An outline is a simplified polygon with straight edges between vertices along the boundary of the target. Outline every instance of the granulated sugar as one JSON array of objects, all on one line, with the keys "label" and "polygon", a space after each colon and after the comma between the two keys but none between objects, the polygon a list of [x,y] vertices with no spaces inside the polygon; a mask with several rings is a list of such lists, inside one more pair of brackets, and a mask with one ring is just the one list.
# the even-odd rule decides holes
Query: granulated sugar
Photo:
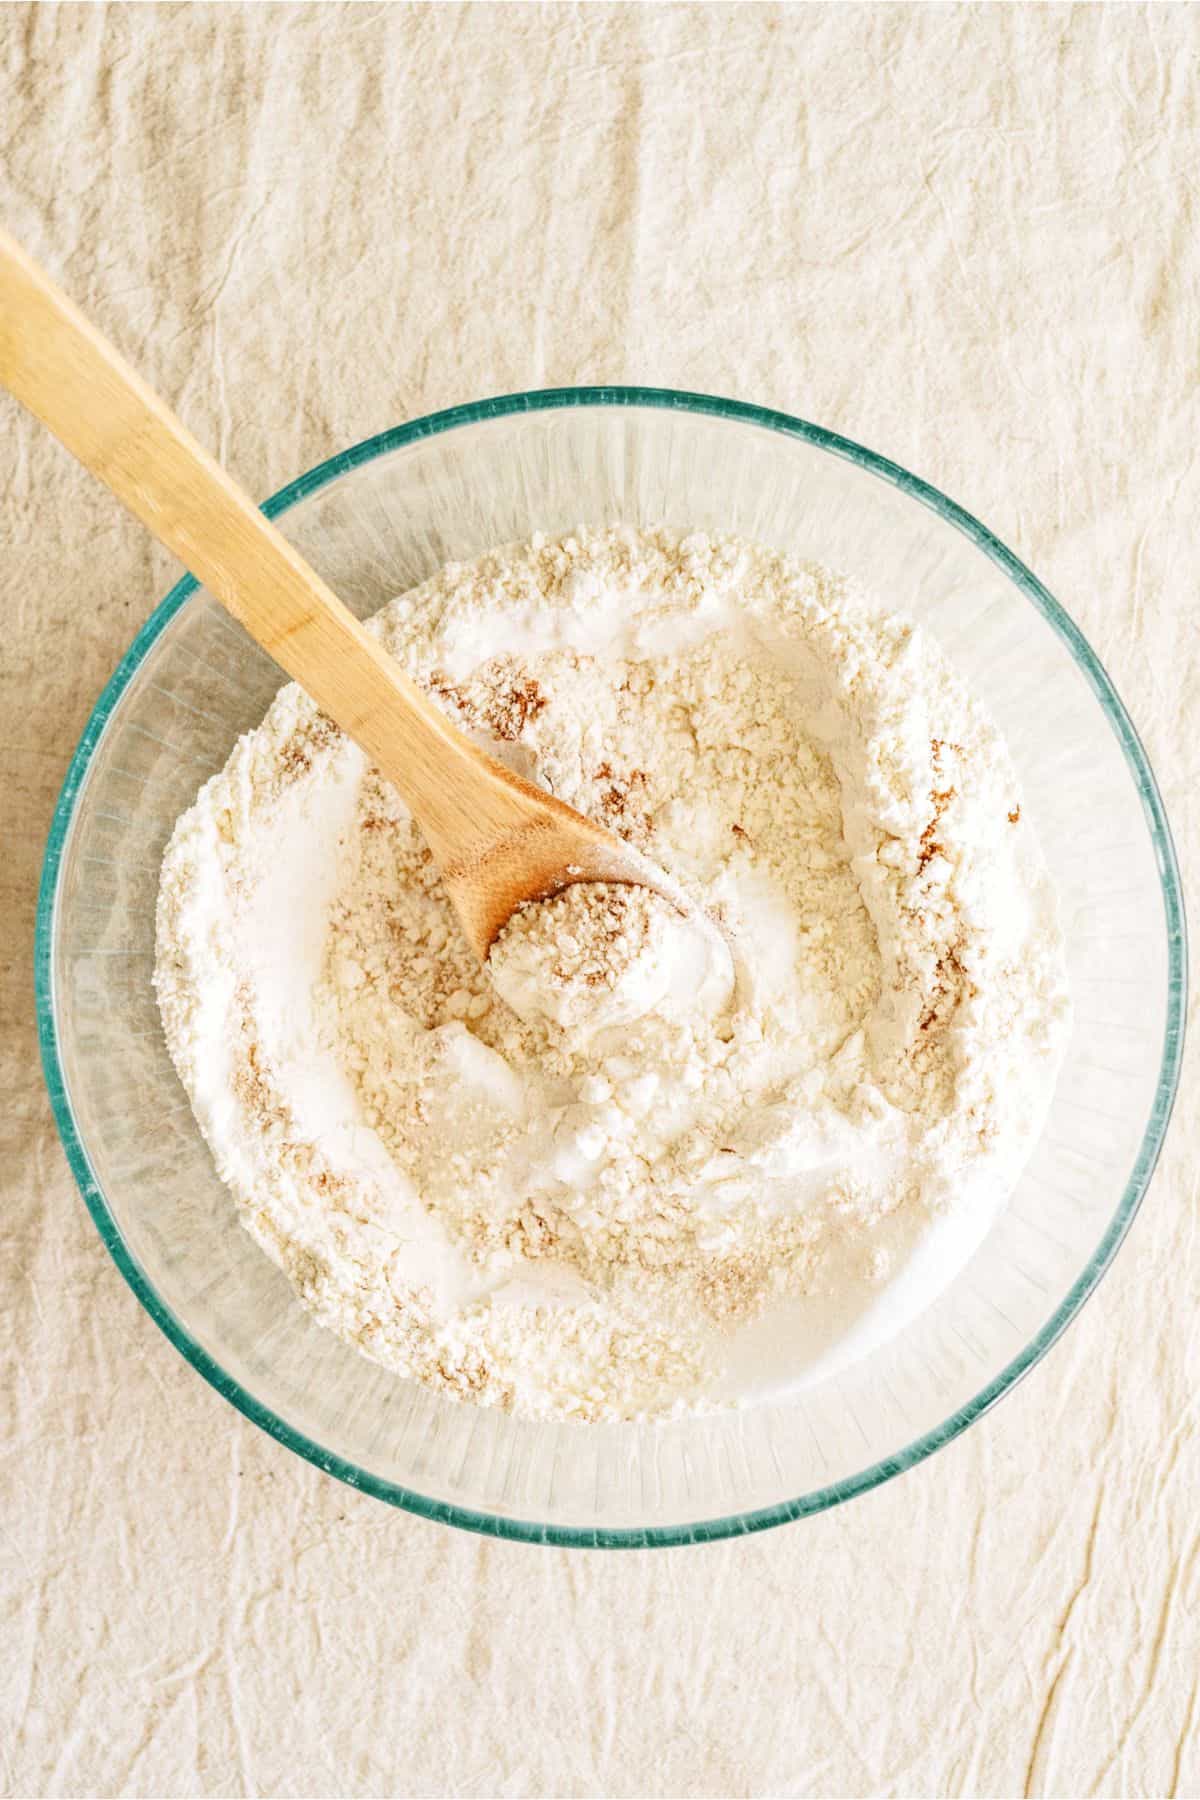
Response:
[{"label": "granulated sugar", "polygon": [[628,839],[683,887],[690,917],[648,889],[579,885],[516,915],[481,968],[462,937],[428,851],[396,795],[296,687],[288,687],[179,824],[163,865],[157,981],[168,1043],[213,1153],[249,1227],[319,1319],[381,1363],[462,1397],[532,1415],[606,1419],[663,1413],[778,1391],[897,1328],[953,1275],[1011,1190],[1047,1107],[1067,1027],[1064,970],[1054,902],[1005,748],[934,646],[903,619],[882,615],[831,574],[732,539],[619,530],[509,548],[441,575],[383,610],[373,629],[450,714],[519,770]]}]

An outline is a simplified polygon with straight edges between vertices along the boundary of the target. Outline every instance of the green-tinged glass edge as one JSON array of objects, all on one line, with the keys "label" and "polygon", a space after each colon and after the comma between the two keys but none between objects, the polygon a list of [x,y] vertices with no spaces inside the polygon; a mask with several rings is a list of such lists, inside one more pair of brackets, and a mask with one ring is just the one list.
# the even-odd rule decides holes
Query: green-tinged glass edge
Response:
[{"label": "green-tinged glass edge", "polygon": [[911,496],[964,534],[1008,576],[1064,641],[1108,718],[1134,778],[1157,856],[1166,918],[1168,953],[1167,1016],[1159,1078],[1141,1146],[1120,1204],[1081,1275],[1040,1333],[979,1394],[940,1425],[893,1455],[839,1482],[771,1507],[680,1526],[611,1529],[562,1527],[478,1512],[441,1502],[363,1471],[289,1426],[226,1374],[163,1303],[129,1252],[91,1169],[67,1096],[54,1019],[52,953],[57,888],[65,846],[93,752],[127,685],[148,651],[199,584],[188,574],[172,588],[143,626],[103,690],[73,755],[54,813],[40,884],[35,939],[35,980],[38,1030],[45,1077],[58,1129],[76,1182],[106,1247],[129,1286],[171,1342],[216,1390],[279,1442],[352,1487],[432,1520],[491,1536],[554,1546],[597,1548],[671,1547],[748,1534],[823,1511],[904,1472],[958,1436],[1022,1378],[1059,1337],[1108,1268],[1143,1198],[1164,1141],[1178,1086],[1184,1041],[1187,970],[1186,920],[1178,862],[1161,795],[1136,729],[1104,668],[1069,615],[1025,565],[978,520],[923,480],[855,442],[793,416],[734,400],[659,388],[604,386],[553,389],[502,396],[441,411],[378,434],[328,459],[275,494],[261,509],[272,519],[350,470],[415,440],[504,415],[581,407],[641,407],[703,414],[769,428],[848,460]]}]

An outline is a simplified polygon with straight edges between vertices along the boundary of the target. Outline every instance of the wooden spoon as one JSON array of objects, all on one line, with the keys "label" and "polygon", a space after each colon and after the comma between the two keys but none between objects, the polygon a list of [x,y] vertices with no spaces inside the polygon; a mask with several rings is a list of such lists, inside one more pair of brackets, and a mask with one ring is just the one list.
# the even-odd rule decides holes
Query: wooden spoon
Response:
[{"label": "wooden spoon", "polygon": [[0,381],[174,553],[285,670],[297,680],[397,788],[428,841],[468,940],[482,961],[512,912],[523,902],[545,898],[576,881],[646,884],[679,905],[682,897],[668,877],[612,834],[512,772],[465,737],[403,672],[283,536],[46,274],[0,228]]}]

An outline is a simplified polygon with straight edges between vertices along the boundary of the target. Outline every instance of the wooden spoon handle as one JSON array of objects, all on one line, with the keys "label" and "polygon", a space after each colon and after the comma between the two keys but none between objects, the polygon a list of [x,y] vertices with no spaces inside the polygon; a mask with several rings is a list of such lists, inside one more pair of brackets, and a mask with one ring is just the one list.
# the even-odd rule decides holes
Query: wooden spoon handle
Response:
[{"label": "wooden spoon handle", "polygon": [[[361,747],[397,786],[435,848],[488,830],[489,794],[502,815],[520,804],[521,784],[470,745],[406,676],[313,570],[70,300],[7,234],[0,228],[0,379],[212,592],[263,647]],[[446,774],[465,753],[488,767],[493,782],[458,786]]]}]

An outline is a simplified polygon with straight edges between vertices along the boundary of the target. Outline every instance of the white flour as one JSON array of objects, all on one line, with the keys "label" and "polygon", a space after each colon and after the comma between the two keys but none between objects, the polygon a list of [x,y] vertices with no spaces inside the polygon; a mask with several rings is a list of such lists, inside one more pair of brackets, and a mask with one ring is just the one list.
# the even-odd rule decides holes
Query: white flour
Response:
[{"label": "white flour", "polygon": [[895,1330],[953,1276],[1009,1194],[1046,1111],[1065,1036],[1067,1007],[1054,901],[1004,747],[935,648],[901,618],[873,616],[838,578],[735,540],[615,531],[509,548],[442,575],[384,610],[373,628],[450,712],[518,769],[626,837],[676,878],[714,930],[708,942],[647,890],[580,887],[515,919],[482,969],[462,939],[431,860],[397,797],[297,688],[288,686],[179,823],[163,865],[156,979],[169,1046],[219,1167],[255,1237],[282,1266],[317,1317],[383,1364],[461,1396],[539,1417],[622,1418],[746,1398],[810,1378]]}]

